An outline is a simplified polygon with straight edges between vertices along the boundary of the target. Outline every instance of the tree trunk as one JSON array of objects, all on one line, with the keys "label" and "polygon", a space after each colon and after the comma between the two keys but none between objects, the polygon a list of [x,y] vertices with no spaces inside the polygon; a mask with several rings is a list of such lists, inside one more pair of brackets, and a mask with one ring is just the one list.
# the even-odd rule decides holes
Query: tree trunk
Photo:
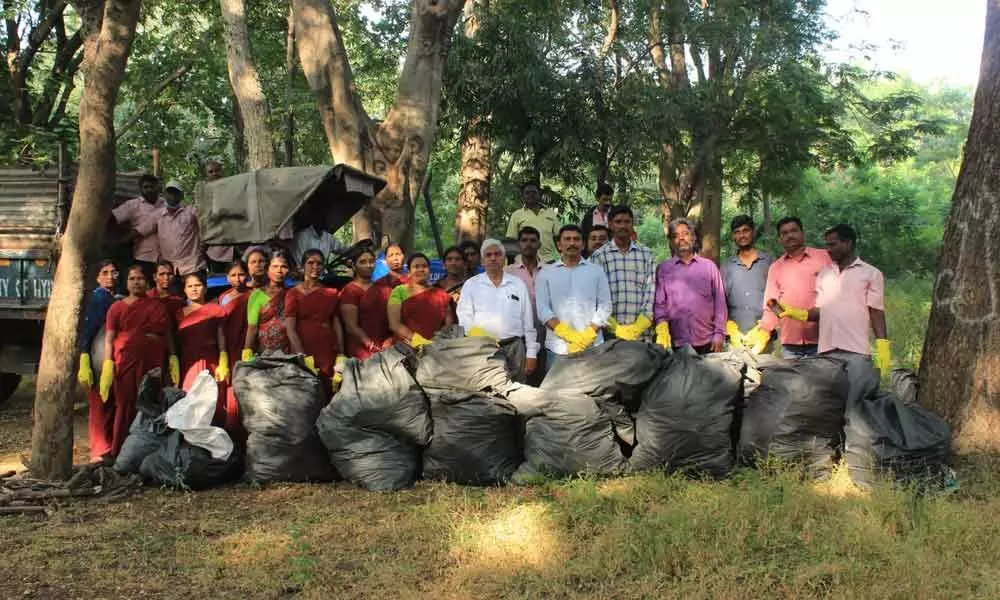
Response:
[{"label": "tree trunk", "polygon": [[234,165],[236,172],[244,172],[246,169],[247,156],[246,147],[246,140],[244,132],[244,123],[238,102],[234,97],[232,100],[233,124],[233,139]]},{"label": "tree trunk", "polygon": [[430,152],[436,135],[444,66],[450,46],[452,33],[462,9],[461,0],[412,0],[408,46],[393,107],[382,123],[376,124],[369,118],[356,94],[353,76],[333,7],[325,0],[294,0],[296,40],[303,71],[316,98],[333,159],[384,179],[388,183],[365,210],[355,217],[355,237],[387,238],[412,248],[415,203],[425,176]]},{"label": "tree trunk", "polygon": [[294,8],[290,6],[287,22],[285,67],[286,73],[285,107],[284,116],[284,141],[283,145],[284,157],[284,166],[292,166],[294,162],[294,139],[295,131],[294,108],[294,84],[296,72],[295,49]]},{"label": "tree trunk", "polygon": [[954,195],[951,213],[946,229],[929,324],[920,367],[920,403],[939,411],[953,427],[956,446],[961,450],[1000,450],[1000,274],[996,265],[1000,251],[1000,81],[1000,0],[989,0],[986,30],[979,81],[965,152]]},{"label": "tree trunk", "polygon": [[72,403],[76,384],[75,371],[77,337],[81,306],[84,295],[86,265],[94,250],[109,212],[113,186],[115,158],[114,109],[138,20],[140,0],[110,0],[89,5],[103,4],[103,12],[97,12],[95,5],[78,10],[85,19],[97,13],[104,16],[96,23],[84,23],[92,40],[88,40],[84,67],[85,81],[80,108],[80,167],[66,231],[63,237],[46,318],[34,406],[34,425],[32,434],[31,469],[35,477],[46,479],[65,479],[71,474],[73,439]]},{"label": "tree trunk", "polygon": [[489,202],[492,173],[490,138],[482,119],[476,118],[467,122],[468,131],[462,144],[462,159],[459,180],[458,208],[456,216],[456,237],[458,241],[472,240],[481,243],[486,235],[486,221]]},{"label": "tree trunk", "polygon": [[701,216],[700,229],[701,255],[718,263],[721,247],[721,228],[723,193],[722,170],[721,161],[716,159],[704,178],[699,200]]},{"label": "tree trunk", "polygon": [[275,156],[269,118],[269,111],[259,74],[251,54],[246,20],[244,0],[220,0],[223,20],[223,31],[226,42],[227,54],[227,64],[230,81],[241,110],[248,151],[248,165],[250,169],[273,167],[275,163]]}]

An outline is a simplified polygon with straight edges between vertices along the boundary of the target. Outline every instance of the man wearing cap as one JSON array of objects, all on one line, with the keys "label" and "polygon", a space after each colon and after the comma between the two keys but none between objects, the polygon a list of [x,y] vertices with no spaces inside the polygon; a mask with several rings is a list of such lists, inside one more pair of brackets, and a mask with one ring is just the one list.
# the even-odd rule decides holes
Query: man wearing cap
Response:
[{"label": "man wearing cap", "polygon": [[130,199],[113,209],[112,213],[116,223],[130,226],[133,243],[133,256],[135,263],[141,266],[148,279],[152,278],[156,263],[160,258],[160,250],[156,231],[160,210],[164,205],[164,201],[159,194],[159,179],[153,175],[144,173],[139,180],[141,195],[135,198]]},{"label": "man wearing cap", "polygon": [[165,188],[165,205],[161,210],[157,225],[157,235],[162,259],[172,262],[178,275],[182,277],[186,275],[203,271],[206,265],[204,260],[197,215],[194,207],[182,204],[183,192],[181,184],[175,180],[171,180]]},{"label": "man wearing cap", "polygon": [[456,310],[459,323],[468,336],[487,336],[497,340],[507,359],[508,370],[514,380],[522,381],[536,370],[539,346],[534,321],[531,298],[527,287],[521,280],[504,271],[506,257],[504,245],[497,239],[488,239],[482,244],[481,251],[485,272],[474,276],[465,282]]}]

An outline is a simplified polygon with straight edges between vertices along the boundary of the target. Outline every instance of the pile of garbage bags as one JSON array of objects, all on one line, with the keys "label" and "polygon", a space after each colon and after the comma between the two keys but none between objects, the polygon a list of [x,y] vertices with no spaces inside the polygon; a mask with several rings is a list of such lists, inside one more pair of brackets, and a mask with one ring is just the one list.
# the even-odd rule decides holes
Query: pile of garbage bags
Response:
[{"label": "pile of garbage bags", "polygon": [[240,470],[248,481],[329,481],[342,478],[362,488],[379,491],[404,489],[422,478],[471,485],[529,483],[548,476],[607,475],[648,471],[681,472],[701,477],[724,478],[740,465],[795,464],[814,478],[824,478],[842,457],[859,486],[884,477],[919,483],[939,480],[949,457],[951,432],[940,417],[917,405],[914,375],[896,371],[889,390],[879,390],[879,377],[866,356],[832,353],[791,361],[739,351],[700,356],[689,348],[670,353],[645,342],[614,340],[557,361],[537,388],[519,383],[507,351],[490,338],[465,337],[456,328],[439,334],[432,344],[416,351],[401,343],[364,361],[347,360],[342,385],[330,400],[323,397],[320,383],[298,356],[266,355],[236,365],[233,381],[247,436],[245,456],[236,448],[224,454],[218,433],[204,428],[206,414],[180,422],[170,412],[196,413],[192,398],[211,395],[197,386],[183,399],[157,392],[154,401],[142,406],[115,469],[139,473],[164,484],[203,487],[232,479]]}]

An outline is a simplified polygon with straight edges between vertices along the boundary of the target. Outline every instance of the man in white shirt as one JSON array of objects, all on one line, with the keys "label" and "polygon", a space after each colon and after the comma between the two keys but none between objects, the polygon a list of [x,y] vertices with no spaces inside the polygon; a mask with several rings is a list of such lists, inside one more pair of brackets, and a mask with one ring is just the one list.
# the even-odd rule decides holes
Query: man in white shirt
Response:
[{"label": "man in white shirt", "polygon": [[468,336],[490,336],[498,341],[507,358],[507,365],[513,379],[522,381],[536,370],[539,347],[534,321],[531,297],[527,287],[522,281],[504,270],[506,259],[504,246],[498,239],[487,239],[480,248],[485,272],[468,279],[463,287],[456,311],[459,323]]},{"label": "man in white shirt", "polygon": [[294,261],[300,265],[305,252],[312,249],[316,249],[323,253],[324,260],[329,260],[329,256],[332,252],[341,250],[345,247],[336,240],[329,230],[327,216],[321,205],[313,204],[300,215],[296,216],[295,232],[291,250]]}]

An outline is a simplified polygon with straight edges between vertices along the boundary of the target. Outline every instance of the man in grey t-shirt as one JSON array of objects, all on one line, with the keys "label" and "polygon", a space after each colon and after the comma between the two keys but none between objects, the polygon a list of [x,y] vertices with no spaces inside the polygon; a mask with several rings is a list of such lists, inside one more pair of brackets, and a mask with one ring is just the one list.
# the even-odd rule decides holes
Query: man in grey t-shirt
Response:
[{"label": "man in grey t-shirt", "polygon": [[733,218],[730,229],[732,238],[737,248],[737,253],[721,264],[721,272],[727,301],[729,320],[726,325],[726,330],[731,346],[740,347],[744,345],[744,339],[750,331],[756,327],[762,315],[768,270],[773,261],[771,256],[758,250],[755,245],[755,231],[753,219],[747,215],[740,215]]}]

